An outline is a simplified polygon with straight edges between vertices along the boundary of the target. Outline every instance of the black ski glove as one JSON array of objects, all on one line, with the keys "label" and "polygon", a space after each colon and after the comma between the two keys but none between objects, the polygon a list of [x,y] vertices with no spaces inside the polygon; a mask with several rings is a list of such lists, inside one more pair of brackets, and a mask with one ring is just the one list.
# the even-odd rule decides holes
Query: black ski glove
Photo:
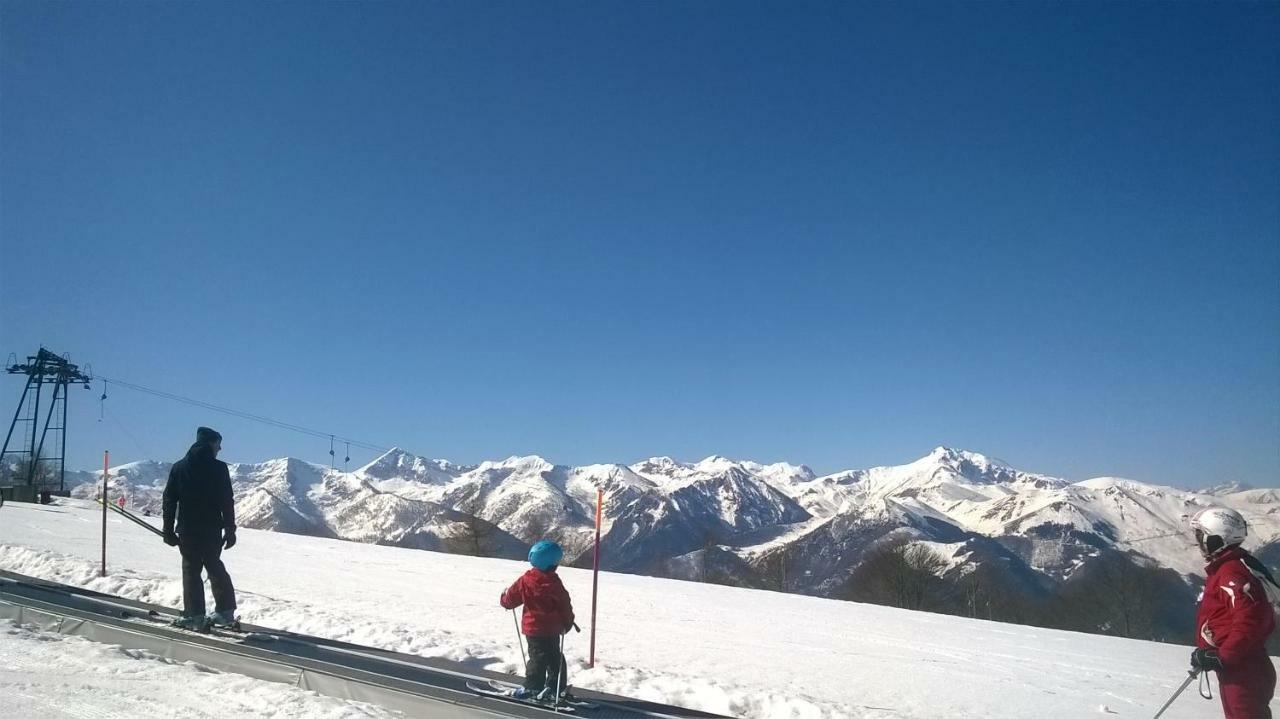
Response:
[{"label": "black ski glove", "polygon": [[237,540],[235,530],[224,530],[224,549],[230,549],[235,545]]},{"label": "black ski glove", "polygon": [[1216,649],[1197,648],[1193,651],[1191,659],[1191,666],[1195,669],[1203,671],[1216,671],[1221,670],[1223,665]]},{"label": "black ski glove", "polygon": [[177,546],[179,543],[179,538],[175,531],[171,528],[167,528],[163,530],[163,540],[166,545],[173,546]]}]

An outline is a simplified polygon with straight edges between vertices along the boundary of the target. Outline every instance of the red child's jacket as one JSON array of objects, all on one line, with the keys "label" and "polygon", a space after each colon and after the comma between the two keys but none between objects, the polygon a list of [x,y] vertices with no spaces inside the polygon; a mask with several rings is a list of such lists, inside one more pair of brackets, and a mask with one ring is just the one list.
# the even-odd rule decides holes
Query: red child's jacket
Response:
[{"label": "red child's jacket", "polygon": [[1275,615],[1261,580],[1252,573],[1242,560],[1246,552],[1238,547],[1229,547],[1206,566],[1207,578],[1203,596],[1197,615],[1197,646],[1217,649],[1224,668],[1229,670],[1242,662],[1266,657],[1265,642],[1275,626]]},{"label": "red child's jacket", "polygon": [[536,568],[531,568],[511,585],[501,596],[500,603],[505,609],[513,609],[524,604],[522,631],[526,636],[555,636],[566,633],[574,624],[574,615],[569,595],[555,571],[545,572]]}]

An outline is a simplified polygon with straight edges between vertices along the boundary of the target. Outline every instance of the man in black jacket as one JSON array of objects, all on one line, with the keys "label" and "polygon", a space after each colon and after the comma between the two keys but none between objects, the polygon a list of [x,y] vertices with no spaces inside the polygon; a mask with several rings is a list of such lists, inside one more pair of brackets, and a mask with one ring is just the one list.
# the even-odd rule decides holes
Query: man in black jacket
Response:
[{"label": "man in black jacket", "polygon": [[[237,540],[232,489],[227,465],[216,458],[221,449],[221,434],[207,427],[198,427],[196,440],[184,457],[172,466],[163,495],[163,531],[166,544],[179,547],[182,558],[184,603],[183,617],[176,622],[179,626],[204,630],[210,623],[229,625],[234,623],[235,595],[231,579],[219,557],[223,549],[230,549]],[[206,617],[202,570],[206,570],[215,602],[215,611]]]}]

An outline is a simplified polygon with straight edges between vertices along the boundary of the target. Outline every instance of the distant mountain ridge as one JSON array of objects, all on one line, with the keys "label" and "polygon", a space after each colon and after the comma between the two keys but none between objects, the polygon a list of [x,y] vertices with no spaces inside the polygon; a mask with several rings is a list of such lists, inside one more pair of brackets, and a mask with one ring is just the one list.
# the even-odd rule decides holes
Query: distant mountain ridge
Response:
[{"label": "distant mountain ridge", "polygon": [[[1251,522],[1250,546],[1275,551],[1280,533],[1280,490],[1224,486],[1198,493],[1107,476],[1076,482],[1021,470],[977,452],[941,447],[905,465],[849,470],[817,477],[806,465],[756,463],[713,456],[692,464],[658,456],[634,464],[556,465],[534,455],[469,466],[420,457],[396,448],[349,474],[291,458],[231,466],[240,524],[247,527],[429,549],[518,557],[527,545],[546,536],[562,542],[570,562],[590,557],[597,491],[603,492],[601,565],[614,570],[696,577],[708,569],[753,585],[779,571],[791,575],[782,585],[790,590],[828,594],[850,577],[871,549],[889,540],[918,542],[947,557],[947,571],[964,572],[994,561],[1028,582],[1061,582],[1108,551],[1140,556],[1189,577],[1202,569],[1186,520],[1200,508],[1218,503],[1241,510]],[[126,491],[135,507],[156,514],[170,463],[146,461],[111,469],[112,492]],[[75,496],[94,496],[99,482],[90,472],[76,474]]]}]

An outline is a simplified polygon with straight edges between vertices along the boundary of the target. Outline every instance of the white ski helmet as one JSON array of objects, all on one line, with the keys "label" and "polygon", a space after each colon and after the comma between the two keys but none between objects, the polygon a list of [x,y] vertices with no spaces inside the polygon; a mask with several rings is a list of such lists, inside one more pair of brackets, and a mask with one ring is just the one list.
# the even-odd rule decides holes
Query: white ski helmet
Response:
[{"label": "white ski helmet", "polygon": [[1209,507],[1198,512],[1191,521],[1191,525],[1195,532],[1196,539],[1202,554],[1206,559],[1210,559],[1224,548],[1241,544],[1247,535],[1247,522],[1241,514],[1233,509],[1222,507]]}]

